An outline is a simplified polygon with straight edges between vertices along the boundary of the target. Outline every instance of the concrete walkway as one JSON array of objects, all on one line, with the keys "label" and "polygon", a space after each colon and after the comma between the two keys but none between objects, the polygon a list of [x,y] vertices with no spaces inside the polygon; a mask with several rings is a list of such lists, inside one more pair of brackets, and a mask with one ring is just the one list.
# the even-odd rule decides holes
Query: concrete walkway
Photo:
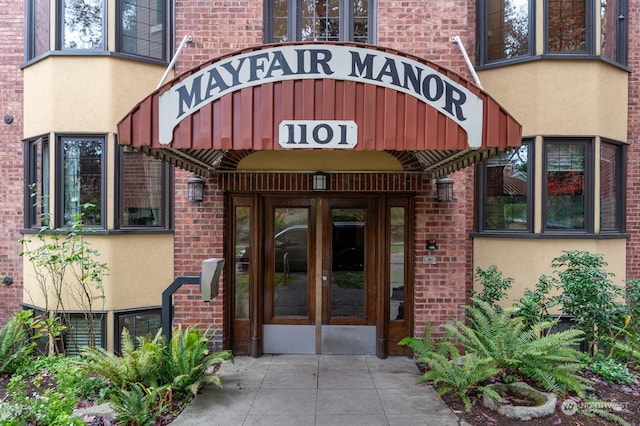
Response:
[{"label": "concrete walkway", "polygon": [[205,388],[172,424],[172,426],[203,425],[245,426],[249,425],[298,426],[320,426],[435,425],[452,426],[462,424],[436,394],[432,386],[415,383],[420,374],[414,362],[406,357],[393,357],[382,360],[374,356],[352,355],[265,355],[260,358],[236,357],[234,364],[224,363],[219,372],[224,384],[222,389],[211,386]]}]

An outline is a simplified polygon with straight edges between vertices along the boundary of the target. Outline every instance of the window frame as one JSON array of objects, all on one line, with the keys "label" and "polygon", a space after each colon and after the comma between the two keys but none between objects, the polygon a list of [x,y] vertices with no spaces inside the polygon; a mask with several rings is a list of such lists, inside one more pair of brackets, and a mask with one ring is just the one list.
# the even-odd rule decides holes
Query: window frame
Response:
[{"label": "window frame", "polygon": [[[340,42],[353,42],[353,31],[352,27],[354,16],[353,0],[339,0],[340,14]],[[301,25],[301,4],[302,0],[288,0],[288,13],[287,32],[288,36],[295,33],[295,38],[288,37],[288,42],[299,41],[300,38],[298,33]],[[274,43],[273,34],[274,27],[272,10],[274,0],[267,0],[264,2],[263,13],[264,26],[263,41],[265,44]],[[367,44],[377,44],[377,0],[369,0],[368,9],[368,25]],[[290,18],[295,16],[295,20]]]},{"label": "window frame", "polygon": [[[124,328],[123,318],[127,316],[140,314],[143,315],[153,314],[157,313],[160,321],[162,319],[161,315],[162,311],[162,307],[146,307],[142,308],[132,309],[113,311],[114,318],[113,325],[114,340],[113,338],[114,346],[114,354],[121,354],[122,346],[121,348],[122,340],[122,332]],[[130,336],[136,341],[135,340],[135,335]],[[162,330],[162,324],[158,330]],[[150,337],[156,336],[154,335]]]},{"label": "window frame", "polygon": [[[24,141],[24,222],[25,229],[39,229],[49,224],[47,218],[50,214],[49,207],[50,188],[50,178],[51,162],[49,150],[49,135],[47,134],[32,138]],[[41,203],[41,210],[40,217],[38,217],[38,209],[35,203]],[[40,199],[34,201],[34,195],[38,197],[38,191],[41,191]],[[35,191],[30,187],[35,184],[38,189]],[[42,168],[39,172],[39,164]]]},{"label": "window frame", "polygon": [[527,144],[528,148],[527,157],[527,166],[528,170],[527,183],[527,225],[525,229],[489,228],[485,227],[487,216],[487,179],[488,175],[487,170],[487,160],[480,162],[476,168],[477,196],[477,209],[478,213],[476,223],[476,229],[483,234],[525,234],[534,232],[535,182],[535,151],[536,145],[533,138],[522,138],[522,145]]},{"label": "window frame", "polygon": [[529,6],[529,18],[528,23],[529,27],[528,40],[528,54],[510,58],[505,58],[493,60],[488,60],[488,27],[489,23],[488,10],[488,5],[486,0],[479,0],[477,3],[477,25],[476,36],[478,41],[477,46],[477,56],[479,65],[488,65],[508,63],[515,63],[529,60],[535,56],[536,48],[536,42],[535,32],[536,24],[536,0],[528,0]]},{"label": "window frame", "polygon": [[102,145],[101,166],[101,178],[100,189],[101,193],[100,206],[100,214],[101,220],[100,225],[85,225],[83,222],[83,228],[98,229],[107,229],[107,188],[108,181],[107,170],[107,134],[57,134],[55,139],[56,143],[55,166],[55,202],[54,225],[57,228],[67,227],[64,218],[64,211],[65,207],[64,202],[64,153],[63,144],[65,140],[85,140],[92,139],[101,140]]},{"label": "window frame", "polygon": [[[174,225],[173,207],[174,191],[174,168],[166,162],[162,162],[163,173],[162,180],[162,197],[163,219],[164,225],[160,226],[124,226],[123,209],[124,202],[122,198],[124,193],[123,188],[123,164],[125,151],[131,148],[115,143],[116,152],[115,156],[116,162],[115,166],[116,186],[114,206],[116,210],[114,228],[126,231],[139,231],[149,232],[158,231],[163,232],[172,230]],[[141,152],[140,155],[147,155]]]},{"label": "window frame", "polygon": [[168,64],[171,58],[172,39],[170,36],[172,32],[171,21],[173,14],[172,2],[167,0],[163,0],[164,8],[165,6],[163,21],[164,31],[162,52],[163,50],[163,58],[156,58],[140,54],[123,51],[123,46],[124,32],[121,23],[121,17],[123,9],[122,4],[125,0],[117,0],[115,7],[115,52],[126,57],[138,58],[147,61]]},{"label": "window frame", "polygon": [[29,0],[25,2],[25,35],[24,39],[25,47],[25,61],[29,61],[45,55],[51,50],[51,29],[50,10],[51,4],[50,0],[43,0],[49,7],[46,14],[47,20],[45,28],[47,29],[47,48],[44,52],[38,53],[36,50],[36,39],[35,35],[38,27],[37,14],[35,5],[38,0]]},{"label": "window frame", "polygon": [[596,14],[595,9],[596,5],[594,0],[584,0],[585,4],[585,40],[586,44],[585,51],[576,52],[574,53],[567,51],[558,52],[549,50],[549,4],[548,0],[545,0],[543,14],[544,14],[543,23],[543,41],[544,39],[543,51],[545,55],[554,56],[567,57],[571,58],[583,56],[591,57],[595,55],[596,38],[595,23]]},{"label": "window frame", "polygon": [[93,52],[103,52],[107,51],[108,33],[108,24],[107,20],[108,10],[108,3],[106,0],[102,0],[102,48],[93,48],[89,49],[83,48],[64,48],[64,42],[65,38],[64,25],[65,21],[64,16],[64,4],[66,0],[56,0],[55,9],[56,22],[55,23],[55,51],[63,51],[66,53],[76,52],[80,53]]},{"label": "window frame", "polygon": [[616,161],[618,166],[616,171],[615,184],[618,190],[616,194],[615,230],[602,230],[602,202],[601,198],[602,184],[602,176],[601,171],[602,157],[600,154],[600,162],[596,165],[600,170],[600,181],[599,190],[597,196],[600,201],[600,209],[599,216],[600,222],[598,227],[601,234],[616,234],[626,232],[626,222],[625,218],[626,206],[626,189],[627,161],[626,163],[628,145],[610,140],[606,139],[600,139],[600,152],[602,152],[602,147],[604,144],[616,147]]},{"label": "window frame", "polygon": [[[595,138],[581,137],[545,137],[543,141],[542,166],[541,211],[541,230],[543,234],[549,234],[553,235],[558,234],[568,235],[583,234],[589,234],[593,235],[595,232],[595,206],[594,202],[595,198]],[[585,146],[584,157],[584,178],[583,182],[584,200],[584,228],[580,229],[551,229],[547,227],[547,222],[548,182],[547,178],[548,156],[548,147],[558,144],[573,145],[581,145]]]}]

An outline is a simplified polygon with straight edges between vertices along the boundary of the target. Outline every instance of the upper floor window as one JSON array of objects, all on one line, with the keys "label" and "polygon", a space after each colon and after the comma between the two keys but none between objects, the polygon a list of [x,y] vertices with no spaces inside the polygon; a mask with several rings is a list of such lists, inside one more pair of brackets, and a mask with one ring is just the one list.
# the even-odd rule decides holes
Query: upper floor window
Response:
[{"label": "upper floor window", "polygon": [[373,0],[267,0],[265,4],[265,42],[305,41],[353,41],[367,43],[373,43],[373,36],[372,25],[374,21],[375,5]]},{"label": "upper floor window", "polygon": [[[623,65],[627,63],[627,0],[477,0],[478,30],[478,61],[480,65],[503,62],[538,55],[570,55],[597,56]],[[535,4],[543,6],[543,22],[536,22]],[[533,41],[537,39],[542,40],[542,45],[536,46]]]},{"label": "upper floor window", "polygon": [[145,227],[168,228],[169,198],[170,178],[171,174],[169,165],[152,157],[139,152],[128,151],[123,148],[120,160],[120,195],[120,216],[119,221],[121,227]]},{"label": "upper floor window", "polygon": [[60,19],[59,23],[61,27],[59,49],[74,49],[103,50],[105,47],[105,15],[106,9],[103,0],[61,0],[60,5]]},{"label": "upper floor window", "polygon": [[486,32],[483,46],[486,46],[483,52],[484,62],[490,62],[515,58],[531,54],[532,41],[530,28],[533,14],[530,0],[489,0],[481,4],[481,12],[485,17]]},{"label": "upper floor window", "polygon": [[50,0],[30,0],[26,2],[26,28],[27,34],[26,59],[29,60],[44,54],[50,50]]},{"label": "upper floor window", "polygon": [[480,229],[485,230],[502,230],[531,232],[532,196],[532,181],[531,171],[532,145],[531,141],[523,141],[522,146],[505,152],[502,156],[487,160],[479,166],[478,180],[483,196],[481,197]]},{"label": "upper floor window", "polygon": [[166,60],[166,35],[167,5],[166,0],[119,0],[117,4],[117,15],[118,19],[117,32],[117,50],[121,52],[161,60]]},{"label": "upper floor window", "polygon": [[103,160],[104,147],[105,143],[104,137],[75,137],[61,136],[58,140],[58,156],[60,166],[56,168],[58,174],[57,197],[58,213],[56,217],[60,218],[56,224],[58,227],[68,225],[80,219],[85,226],[104,226],[104,208],[103,185],[105,181],[103,178],[105,162]]}]

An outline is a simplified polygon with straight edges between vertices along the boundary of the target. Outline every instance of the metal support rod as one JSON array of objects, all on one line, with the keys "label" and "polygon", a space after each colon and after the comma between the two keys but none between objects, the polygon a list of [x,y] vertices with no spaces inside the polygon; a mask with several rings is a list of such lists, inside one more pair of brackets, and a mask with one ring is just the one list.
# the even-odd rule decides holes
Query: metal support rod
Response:
[{"label": "metal support rod", "polygon": [[183,49],[187,43],[192,41],[192,36],[186,34],[179,46],[167,68],[164,73],[161,79],[156,88],[157,89],[163,84],[169,73],[174,66],[177,59]]},{"label": "metal support rod", "polygon": [[478,87],[483,88],[479,78],[472,64],[464,46],[459,36],[453,36],[451,39],[452,42],[458,46],[462,53],[465,61],[472,75],[475,82]]},{"label": "metal support rod", "polygon": [[200,276],[183,276],[175,279],[174,282],[165,289],[162,294],[162,304],[161,317],[162,333],[168,343],[171,339],[173,318],[172,299],[173,294],[184,284],[193,284],[200,285]]}]

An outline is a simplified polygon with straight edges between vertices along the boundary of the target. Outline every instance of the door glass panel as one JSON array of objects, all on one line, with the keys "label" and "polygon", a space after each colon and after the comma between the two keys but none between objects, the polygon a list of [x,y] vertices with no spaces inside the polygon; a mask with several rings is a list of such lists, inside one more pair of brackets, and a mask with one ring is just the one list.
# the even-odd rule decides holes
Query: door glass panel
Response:
[{"label": "door glass panel", "polygon": [[389,267],[390,275],[390,289],[391,293],[390,302],[390,320],[400,320],[404,319],[404,293],[405,247],[405,207],[392,207],[390,210],[390,230],[389,251],[390,255],[389,259],[390,263]]},{"label": "door glass panel", "polygon": [[331,216],[331,241],[332,257],[331,275],[332,279],[331,296],[331,316],[348,316],[365,317],[365,267],[364,263],[365,243],[365,209],[333,209]]},{"label": "door glass panel", "polygon": [[249,271],[249,264],[250,260],[249,256],[250,226],[250,208],[247,206],[238,206],[235,210],[235,281],[234,279],[235,308],[234,313],[235,319],[248,319]]},{"label": "door glass panel", "polygon": [[308,281],[307,276],[309,245],[308,236],[308,228],[309,214],[307,208],[274,208],[274,260],[275,264],[273,281],[274,285],[274,298],[273,303],[275,316],[308,316]]}]

